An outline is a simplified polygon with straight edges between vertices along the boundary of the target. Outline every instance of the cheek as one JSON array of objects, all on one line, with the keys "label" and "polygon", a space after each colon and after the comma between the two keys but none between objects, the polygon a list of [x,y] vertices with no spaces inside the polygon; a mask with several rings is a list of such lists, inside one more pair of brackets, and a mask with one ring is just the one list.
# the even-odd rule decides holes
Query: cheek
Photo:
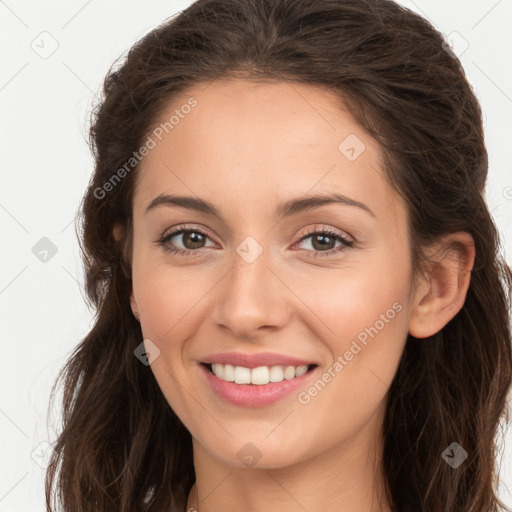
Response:
[{"label": "cheek", "polygon": [[385,331],[392,324],[400,324],[406,321],[406,315],[402,313],[406,308],[409,286],[406,266],[402,268],[380,268],[372,270],[370,266],[363,268],[345,268],[338,271],[330,271],[324,276],[318,276],[313,279],[308,278],[299,280],[301,289],[297,294],[306,298],[306,302],[317,319],[325,324],[326,330],[333,338],[343,340],[355,337],[366,328],[376,324],[379,331]]},{"label": "cheek", "polygon": [[[301,391],[297,398],[300,405],[299,412],[309,424],[312,434],[321,439],[347,438],[360,431],[377,411],[382,411],[381,406],[398,367],[407,336],[408,327],[406,302],[408,287],[407,274],[400,269],[388,274],[382,273],[377,276],[352,270],[337,281],[324,282],[324,294],[317,293],[312,296],[313,303],[308,303],[318,318],[316,322],[318,336],[323,333],[321,341],[328,349],[332,359],[328,361],[316,381]],[[328,422],[311,421],[306,418],[328,418]]]},{"label": "cheek", "polygon": [[200,303],[205,293],[204,282],[194,270],[173,267],[159,263],[151,265],[151,272],[141,265],[139,275],[134,265],[134,292],[139,307],[140,323],[144,339],[149,339],[156,344],[160,351],[159,355],[151,364],[151,370],[168,402],[179,417],[185,419],[188,427],[197,411],[196,401],[190,401],[190,396],[200,396],[195,388],[195,381],[189,377],[190,366],[184,363],[184,350],[195,334],[202,317]]},{"label": "cheek", "polygon": [[408,314],[409,268],[405,260],[396,264],[386,263],[386,259],[380,259],[380,266],[367,265],[364,270],[360,268],[346,268],[340,271],[338,279],[318,279],[313,282],[306,283],[301,296],[306,296],[308,305],[313,312],[315,320],[310,326],[328,349],[332,358],[330,362],[331,366],[337,361],[341,364],[331,370],[337,375],[343,374],[343,378],[332,379],[338,381],[332,388],[350,389],[364,400],[364,395],[379,394],[379,389],[389,386],[396,372],[408,333]]},{"label": "cheek", "polygon": [[187,335],[187,330],[192,328],[192,321],[200,303],[205,294],[205,289],[210,289],[214,285],[209,285],[207,272],[199,266],[184,267],[168,264],[152,255],[140,250],[140,254],[134,254],[133,277],[133,289],[139,310],[141,327],[145,338],[155,339],[160,343],[167,343],[167,340],[180,339]]}]

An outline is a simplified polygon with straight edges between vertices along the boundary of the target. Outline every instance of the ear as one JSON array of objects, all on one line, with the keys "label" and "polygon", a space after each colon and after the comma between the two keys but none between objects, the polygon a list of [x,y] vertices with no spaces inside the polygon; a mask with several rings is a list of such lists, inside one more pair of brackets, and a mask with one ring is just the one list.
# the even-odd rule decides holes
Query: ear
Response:
[{"label": "ear", "polygon": [[136,301],[134,297],[133,291],[132,290],[130,297],[130,303],[132,311],[136,319],[140,322],[140,318],[138,309]]},{"label": "ear", "polygon": [[[114,223],[112,228],[112,232],[113,236],[117,243],[123,239],[125,235],[125,231],[123,226],[119,223]],[[130,297],[130,303],[132,311],[136,319],[140,322],[140,318],[138,309],[136,301],[132,290]],[[124,244],[123,250],[126,254],[126,241]],[[124,261],[121,261],[124,270]],[[126,275],[126,269],[125,272]]]},{"label": "ear", "polygon": [[123,229],[121,224],[117,223],[116,222],[113,226],[112,231],[114,238],[118,243],[121,239],[123,235]]},{"label": "ear", "polygon": [[416,290],[410,316],[409,333],[416,338],[425,338],[433,335],[440,331],[460,310],[464,303],[469,286],[475,257],[474,241],[471,235],[465,232],[457,232],[444,237],[429,250],[426,272],[420,277]]}]

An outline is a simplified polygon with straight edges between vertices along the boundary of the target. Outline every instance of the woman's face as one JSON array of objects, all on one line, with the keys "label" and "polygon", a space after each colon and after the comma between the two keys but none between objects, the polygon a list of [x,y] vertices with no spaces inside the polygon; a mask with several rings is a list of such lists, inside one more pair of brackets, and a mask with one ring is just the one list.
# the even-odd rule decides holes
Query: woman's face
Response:
[{"label": "woman's face", "polygon": [[[336,447],[356,446],[363,452],[378,435],[385,409],[387,392],[396,371],[406,339],[411,308],[411,266],[405,204],[386,182],[377,144],[337,103],[334,95],[314,86],[283,83],[256,84],[241,80],[216,82],[195,87],[166,110],[147,140],[148,153],[140,166],[134,198],[133,285],[132,305],[138,312],[146,347],[154,359],[150,367],[165,397],[194,438],[194,447],[206,457],[234,466],[277,468],[311,459]],[[155,198],[165,195],[190,198],[178,204],[162,201],[148,209]],[[216,356],[233,366],[216,366],[219,378],[204,366]],[[299,377],[287,366],[315,366]],[[263,355],[261,359],[227,359],[226,352],[244,356]],[[326,197],[326,201],[306,201],[314,196]],[[251,378],[259,384],[241,383]],[[203,206],[206,202],[216,213]]]}]

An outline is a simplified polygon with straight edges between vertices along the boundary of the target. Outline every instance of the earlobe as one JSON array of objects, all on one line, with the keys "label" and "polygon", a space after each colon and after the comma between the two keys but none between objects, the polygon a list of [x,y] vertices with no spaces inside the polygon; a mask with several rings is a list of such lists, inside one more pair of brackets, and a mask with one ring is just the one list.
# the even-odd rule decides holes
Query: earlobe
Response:
[{"label": "earlobe", "polygon": [[132,311],[135,317],[139,322],[140,320],[139,313],[138,309],[137,304],[134,297],[133,291],[132,290],[130,297],[130,303]]},{"label": "earlobe", "polygon": [[443,238],[433,249],[427,263],[428,268],[424,276],[420,280],[416,289],[414,303],[411,309],[409,328],[409,333],[416,338],[425,338],[433,335],[440,331],[460,310],[463,306],[469,286],[475,257],[475,250],[473,238],[468,233],[460,232],[451,234]]},{"label": "earlobe", "polygon": [[115,223],[112,229],[112,232],[115,240],[118,242],[122,239],[123,235],[123,230],[122,226],[118,223]]}]

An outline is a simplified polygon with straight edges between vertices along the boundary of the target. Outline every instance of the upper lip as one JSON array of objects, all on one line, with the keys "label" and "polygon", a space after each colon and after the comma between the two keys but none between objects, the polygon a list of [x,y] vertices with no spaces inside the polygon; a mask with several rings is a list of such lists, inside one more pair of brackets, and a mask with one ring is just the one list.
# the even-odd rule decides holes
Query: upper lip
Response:
[{"label": "upper lip", "polygon": [[245,354],[238,352],[226,352],[208,356],[203,359],[203,363],[208,363],[227,364],[249,368],[254,368],[262,366],[276,366],[280,365],[285,366],[295,366],[295,367],[314,364],[314,362],[289,356],[268,352],[263,352],[252,354]]}]

